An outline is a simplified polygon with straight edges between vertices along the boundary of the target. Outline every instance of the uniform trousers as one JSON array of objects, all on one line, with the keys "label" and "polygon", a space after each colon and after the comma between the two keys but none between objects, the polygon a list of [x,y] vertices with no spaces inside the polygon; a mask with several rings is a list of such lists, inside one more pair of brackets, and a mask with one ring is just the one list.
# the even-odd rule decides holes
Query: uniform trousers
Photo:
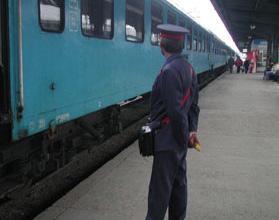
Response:
[{"label": "uniform trousers", "polygon": [[233,69],[233,66],[229,66],[230,73],[232,73]]},{"label": "uniform trousers", "polygon": [[151,178],[149,187],[148,204],[148,210],[146,220],[163,220],[165,216],[167,208],[169,212],[169,220],[184,220],[186,216],[187,200],[187,186],[186,163],[186,158],[187,150],[179,150],[181,151],[176,150],[164,151],[155,152],[154,157]]}]

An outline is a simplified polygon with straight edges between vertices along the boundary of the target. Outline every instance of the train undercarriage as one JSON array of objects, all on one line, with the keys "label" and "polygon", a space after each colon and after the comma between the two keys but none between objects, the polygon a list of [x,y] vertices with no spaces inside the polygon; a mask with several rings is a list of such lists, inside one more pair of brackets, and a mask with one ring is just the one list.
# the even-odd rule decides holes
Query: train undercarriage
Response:
[{"label": "train undercarriage", "polygon": [[[35,183],[43,178],[68,164],[78,154],[102,143],[114,135],[120,133],[124,129],[134,122],[142,118],[148,114],[149,100],[149,93],[137,98],[129,100],[118,105],[114,105],[102,110],[72,121],[56,127],[51,127],[46,131],[11,144],[7,144],[1,145],[0,150],[0,199],[5,198],[20,186],[25,188]],[[84,143],[90,141],[90,147]]]}]

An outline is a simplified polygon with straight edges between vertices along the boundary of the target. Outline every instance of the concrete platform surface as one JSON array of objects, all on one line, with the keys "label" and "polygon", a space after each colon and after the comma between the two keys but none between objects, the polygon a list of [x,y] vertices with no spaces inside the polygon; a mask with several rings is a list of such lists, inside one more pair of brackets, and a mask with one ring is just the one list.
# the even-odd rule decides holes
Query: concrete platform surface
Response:
[{"label": "concrete platform surface", "polygon": [[[202,143],[202,153],[190,150],[188,156],[188,186],[189,190],[187,220],[279,220],[279,84],[262,80],[261,74],[225,74],[204,89],[200,94],[200,105],[201,109],[199,135]],[[146,213],[148,187],[151,170],[152,158],[146,159],[139,156],[137,142],[128,148],[93,174],[36,218],[36,220],[144,220]]]}]

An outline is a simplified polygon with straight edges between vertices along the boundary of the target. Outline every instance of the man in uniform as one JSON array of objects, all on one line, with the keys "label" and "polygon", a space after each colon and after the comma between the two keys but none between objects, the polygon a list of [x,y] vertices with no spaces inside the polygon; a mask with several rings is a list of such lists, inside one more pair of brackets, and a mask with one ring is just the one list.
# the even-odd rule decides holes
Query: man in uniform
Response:
[{"label": "man in uniform", "polygon": [[155,138],[155,142],[154,157],[151,178],[149,187],[147,220],[163,220],[168,207],[169,210],[169,220],[184,220],[186,215],[187,199],[186,157],[188,147],[198,143],[197,133],[199,111],[198,102],[198,90],[197,77],[192,67],[181,54],[184,47],[184,41],[187,30],[178,26],[165,24],[157,27],[161,31],[160,38],[161,38],[160,45],[161,51],[166,60],[159,75],[157,77],[152,88],[151,103],[151,123],[156,122],[161,124],[160,129],[156,131]]}]

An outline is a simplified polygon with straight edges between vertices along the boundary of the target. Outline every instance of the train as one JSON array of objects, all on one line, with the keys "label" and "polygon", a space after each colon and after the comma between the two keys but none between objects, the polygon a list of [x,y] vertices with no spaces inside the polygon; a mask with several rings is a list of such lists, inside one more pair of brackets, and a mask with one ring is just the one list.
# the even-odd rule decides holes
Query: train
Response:
[{"label": "train", "polygon": [[229,56],[235,52],[211,32],[204,28],[168,1],[164,0],[30,0],[1,0],[0,17],[0,156],[0,174],[4,175],[4,168],[19,161],[21,165],[25,164],[29,171],[24,173],[31,173],[34,167],[42,172],[51,159],[61,151],[67,151],[63,145],[65,138],[70,137],[81,128],[87,128],[97,137],[101,136],[94,127],[90,127],[97,119],[96,115],[109,115],[111,133],[119,131],[119,123],[115,122],[117,118],[117,113],[121,102],[150,93],[153,82],[164,60],[161,54],[159,44],[160,39],[157,25],[165,23],[174,24],[187,28],[189,32],[185,38],[185,44],[182,55],[193,65],[200,83],[206,80],[216,70],[224,68]]}]

